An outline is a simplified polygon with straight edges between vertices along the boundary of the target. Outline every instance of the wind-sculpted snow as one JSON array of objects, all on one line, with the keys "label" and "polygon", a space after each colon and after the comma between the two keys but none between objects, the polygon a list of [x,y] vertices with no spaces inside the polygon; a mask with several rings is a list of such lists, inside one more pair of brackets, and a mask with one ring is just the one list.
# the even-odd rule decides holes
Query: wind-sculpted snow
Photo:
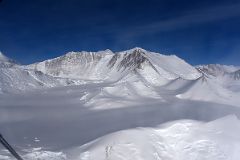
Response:
[{"label": "wind-sculpted snow", "polygon": [[70,159],[79,160],[77,159],[86,160],[96,160],[94,159],[103,160],[109,159],[118,160],[176,160],[238,160],[240,156],[240,145],[239,140],[240,136],[240,121],[234,116],[230,116],[210,122],[206,123],[188,120],[172,122],[171,124],[167,124],[154,128],[140,128],[116,132],[100,138],[81,147],[69,151],[72,155]]},{"label": "wind-sculpted snow", "polygon": [[[235,160],[238,155],[237,144],[239,137],[238,127],[239,121],[234,118],[227,118],[225,123],[223,119],[216,123],[206,123],[211,125],[209,130],[199,122],[194,121],[210,121],[231,114],[235,114],[240,118],[240,111],[237,103],[235,107],[230,105],[200,101],[195,101],[178,99],[174,90],[181,92],[185,90],[173,83],[168,85],[163,88],[153,87],[149,87],[138,81],[133,77],[128,77],[131,82],[124,80],[114,83],[95,83],[91,82],[75,86],[69,86],[42,90],[13,95],[9,94],[0,96],[0,124],[1,132],[4,136],[25,159],[30,160],[38,159],[59,160],[76,160],[81,159],[86,160],[91,159],[95,160],[98,155],[100,160],[106,157],[113,160],[134,158],[132,159],[139,159],[154,160],[160,157],[166,157],[170,159],[177,160],[186,159],[187,156],[214,159],[220,159],[224,154],[226,160]],[[171,125],[156,127],[164,123],[183,119],[192,119],[191,123],[193,127],[189,127],[186,123],[181,121],[175,122]],[[0,159],[14,159],[2,148],[0,148]],[[179,79],[182,85],[188,84],[188,81]],[[228,128],[231,124],[235,124],[233,128]],[[220,127],[216,132],[212,129]],[[227,136],[231,132],[235,133]],[[141,130],[137,127],[143,127]],[[226,130],[230,131],[225,134]],[[221,128],[221,124],[225,124]],[[228,148],[221,148],[225,146]]]},{"label": "wind-sculpted snow", "polygon": [[[231,115],[209,122],[205,122],[190,120],[182,120],[166,123],[159,126],[143,128],[144,127],[125,130],[120,131],[106,135],[86,144],[65,149],[60,152],[47,151],[46,149],[40,148],[35,148],[23,151],[23,158],[27,160],[74,160],[134,160],[193,160],[238,160],[240,155],[240,120],[235,116]],[[13,160],[6,151],[2,150],[0,153],[0,158],[3,160]]]}]

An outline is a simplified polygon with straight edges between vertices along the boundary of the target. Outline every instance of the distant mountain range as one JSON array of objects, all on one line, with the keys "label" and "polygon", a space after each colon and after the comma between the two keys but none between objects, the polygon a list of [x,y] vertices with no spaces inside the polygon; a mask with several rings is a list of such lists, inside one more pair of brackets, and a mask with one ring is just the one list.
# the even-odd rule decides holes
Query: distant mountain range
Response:
[{"label": "distant mountain range", "polygon": [[[137,159],[152,160],[160,159],[177,160],[193,159],[210,160],[238,160],[240,151],[239,137],[240,129],[239,112],[240,102],[240,67],[215,64],[192,66],[180,58],[174,55],[164,55],[148,51],[141,48],[134,48],[129,50],[115,53],[109,50],[94,52],[71,52],[59,57],[28,65],[21,65],[0,53],[0,119],[1,131],[19,151],[24,159],[73,160],[79,159],[86,160],[94,159],[98,160],[133,160]],[[11,159],[9,153],[0,149],[0,159]]]},{"label": "distant mountain range", "polygon": [[[84,83],[106,83],[117,84],[124,81],[135,85],[134,82],[139,82],[147,90],[151,87],[161,87],[167,89],[175,90],[177,94],[175,95],[179,98],[203,99],[210,100],[214,97],[222,101],[229,101],[229,94],[234,95],[240,85],[240,67],[230,66],[215,64],[192,66],[180,58],[174,55],[164,55],[148,51],[138,47],[125,51],[114,53],[110,50],[95,52],[71,52],[59,57],[28,65],[21,65],[3,55],[1,52],[0,57],[0,93],[18,93],[38,89],[74,85],[80,85]],[[210,96],[205,94],[213,94]]]}]

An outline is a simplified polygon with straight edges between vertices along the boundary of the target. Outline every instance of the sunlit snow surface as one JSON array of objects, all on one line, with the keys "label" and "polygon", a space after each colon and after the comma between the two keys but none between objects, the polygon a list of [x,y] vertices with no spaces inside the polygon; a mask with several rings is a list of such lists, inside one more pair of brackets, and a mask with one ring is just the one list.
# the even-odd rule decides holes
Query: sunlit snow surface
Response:
[{"label": "sunlit snow surface", "polygon": [[[207,123],[199,123],[201,122],[187,120],[183,121],[177,121],[159,127],[151,128],[140,128],[118,132],[102,137],[93,142],[72,150],[69,152],[73,155],[72,159],[93,160],[97,159],[100,160],[110,159],[119,160],[130,160],[134,159],[139,160],[229,160],[227,159],[238,160],[240,155],[240,145],[239,141],[240,127],[240,121],[234,116],[229,116]],[[79,150],[81,153],[79,156]]]},{"label": "sunlit snow surface", "polygon": [[[145,92],[140,94],[137,88],[144,89],[136,85],[132,86],[121,84],[122,88],[115,88],[113,84],[90,83],[84,85],[47,89],[43,91],[30,92],[22,94],[10,95],[2,95],[0,98],[0,120],[1,132],[9,142],[27,160],[97,160],[128,160],[132,159],[141,160],[201,160],[205,159],[214,160],[238,160],[240,151],[240,122],[234,114],[238,116],[240,115],[239,107],[230,105],[192,100],[185,100],[175,97],[176,93],[170,90],[162,92],[153,93],[145,89]],[[1,146],[0,153],[0,159],[11,159],[10,155]],[[177,86],[169,85],[169,89]]]},{"label": "sunlit snow surface", "polygon": [[[176,121],[152,128],[139,128],[115,132],[116,133],[109,134],[94,141],[79,147],[73,147],[69,149],[66,149],[60,152],[53,152],[38,148],[33,148],[32,150],[24,151],[23,158],[27,160],[69,160],[133,160],[131,159],[140,160],[238,160],[240,155],[240,122],[235,116],[231,115],[217,120],[206,123],[190,120],[186,120]],[[9,160],[14,159],[9,157],[7,152],[2,150],[0,157],[3,160]]]},{"label": "sunlit snow surface", "polygon": [[[144,50],[140,48],[136,48],[115,54],[108,50],[99,52],[72,52],[60,57],[27,66],[20,66],[1,54],[0,63],[0,132],[25,160],[164,160],[240,160],[240,154],[240,98],[240,72],[239,68],[218,65],[200,66],[195,68],[176,56],[166,56]],[[0,145],[0,160],[13,160],[9,153]]]}]

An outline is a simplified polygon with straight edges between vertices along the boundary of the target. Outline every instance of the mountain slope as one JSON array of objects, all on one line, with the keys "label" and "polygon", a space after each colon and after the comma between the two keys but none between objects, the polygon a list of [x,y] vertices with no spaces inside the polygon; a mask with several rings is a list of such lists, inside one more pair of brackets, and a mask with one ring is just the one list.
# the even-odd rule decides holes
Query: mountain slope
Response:
[{"label": "mountain slope", "polygon": [[19,93],[19,92],[32,90],[46,88],[58,86],[60,86],[64,84],[64,82],[62,82],[53,77],[46,75],[39,71],[24,70],[18,67],[11,67],[9,68],[0,68],[0,93]]},{"label": "mountain slope", "polygon": [[126,75],[130,73],[142,71],[146,69],[150,69],[154,74],[166,79],[174,79],[180,77],[188,79],[195,79],[200,76],[199,72],[194,68],[179,58],[175,56],[167,56],[147,51],[138,47],[133,49],[116,53],[114,53],[109,50],[97,52],[71,52],[63,56],[50,60],[45,61],[28,66],[30,68],[42,71],[43,73],[58,77],[78,78],[82,79],[95,80],[116,80],[120,79]]},{"label": "mountain slope", "polygon": [[235,93],[239,94],[240,92],[240,67],[236,66],[230,66],[215,64],[211,64],[209,65],[205,65],[197,66],[196,69],[197,69],[203,74],[210,79],[211,79],[216,82],[213,83],[219,84],[222,87],[233,92],[232,95],[236,94]]},{"label": "mountain slope", "polygon": [[196,68],[205,74],[211,76],[217,77],[224,76],[228,76],[230,74],[234,74],[234,73],[239,71],[240,69],[240,67],[235,66],[231,66],[216,64],[211,64],[207,65],[202,65],[196,66]]},{"label": "mountain slope", "polygon": [[[141,48],[135,48],[128,50],[115,53],[109,50],[94,52],[71,52],[59,57],[41,62],[25,66],[15,64],[12,60],[9,60],[6,56],[1,55],[2,64],[0,75],[0,87],[1,93],[11,93],[45,88],[58,87],[72,85],[78,85],[84,83],[98,83],[103,86],[93,92],[86,91],[85,95],[80,99],[88,102],[88,106],[96,106],[103,107],[108,100],[110,95],[123,99],[127,104],[129,100],[136,101],[139,97],[146,98],[154,98],[163,100],[166,93],[174,97],[181,99],[187,99],[216,102],[235,105],[238,101],[238,97],[240,93],[239,71],[237,67],[216,65],[198,66],[195,68],[176,56],[172,55],[169,56],[147,51]],[[118,106],[124,106],[125,103],[120,102]]]},{"label": "mountain slope", "polygon": [[188,88],[184,91],[177,95],[176,96],[181,99],[189,99],[203,101],[209,101],[221,103],[226,104],[230,104],[235,105],[239,103],[240,102],[238,96],[239,98],[240,94],[235,93],[228,89],[224,87],[216,81],[214,79],[210,79],[204,76],[195,81],[189,86],[188,84]]},{"label": "mountain slope", "polygon": [[52,87],[68,85],[73,84],[78,82],[67,79],[56,78],[45,74],[40,71],[35,70],[27,69],[23,66],[18,64],[13,60],[10,59],[1,53],[0,54],[0,94],[3,93],[19,93],[25,91],[33,90]]},{"label": "mountain slope", "polygon": [[[239,160],[239,155],[240,123],[237,118],[240,114],[240,82],[237,78],[238,70],[231,70],[227,67],[228,73],[219,71],[215,73],[205,72],[200,68],[195,68],[176,56],[167,56],[147,51],[140,48],[135,48],[130,50],[114,53],[108,50],[97,52],[72,52],[57,58],[25,66],[16,64],[10,61],[4,56],[2,60],[2,67],[0,67],[0,86],[2,94],[0,94],[0,124],[1,132],[8,141],[16,147],[17,151],[27,160],[39,159],[58,160],[102,160],[125,160],[129,159],[144,160],[183,160],[187,159],[212,160]],[[13,159],[6,150],[0,147],[0,159],[9,160]],[[214,121],[212,120],[234,113],[237,117],[232,116]]]},{"label": "mountain slope", "polygon": [[[240,132],[240,123],[236,116],[229,116],[207,123],[187,120],[183,121],[177,121],[154,128],[138,128],[130,130],[121,131],[107,135],[85,145],[70,151],[70,159],[78,159],[89,160],[93,159],[104,160],[108,159],[121,160],[130,160],[134,159],[139,160],[185,160],[189,159],[204,160],[238,160],[239,158],[240,144],[236,142],[238,135]],[[233,150],[230,150],[231,146],[235,146]]]}]

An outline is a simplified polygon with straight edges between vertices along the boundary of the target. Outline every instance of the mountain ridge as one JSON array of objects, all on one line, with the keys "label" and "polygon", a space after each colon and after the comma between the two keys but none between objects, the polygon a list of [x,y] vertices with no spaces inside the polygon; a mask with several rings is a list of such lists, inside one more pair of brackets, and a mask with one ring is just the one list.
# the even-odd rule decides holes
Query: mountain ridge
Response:
[{"label": "mountain ridge", "polygon": [[[39,70],[47,74],[54,76],[62,76],[66,77],[68,76],[72,76],[72,78],[87,78],[93,72],[90,68],[94,67],[94,70],[97,70],[98,74],[97,72],[95,75],[99,74],[99,77],[91,75],[92,77],[89,79],[105,79],[109,76],[105,77],[103,76],[109,73],[115,74],[120,71],[125,73],[126,69],[130,71],[143,69],[144,66],[149,65],[157,72],[164,72],[165,78],[172,79],[179,77],[188,78],[186,79],[196,78],[200,76],[198,72],[191,66],[183,60],[177,57],[172,55],[168,56],[144,50],[144,49],[138,47],[128,50],[114,53],[109,50],[105,51],[93,52],[70,52],[62,56],[52,59],[28,65],[29,68]],[[188,71],[180,70],[174,65],[177,65],[184,68]],[[68,72],[72,72],[71,70],[76,73],[81,74],[81,77]],[[78,70],[86,70],[89,74],[83,73]],[[163,65],[159,64],[160,60]],[[70,66],[74,64],[76,66]],[[175,63],[170,62],[174,61]]]},{"label": "mountain ridge", "polygon": [[[132,49],[115,53],[109,50],[94,52],[69,52],[61,56],[32,64],[28,65],[14,65],[6,67],[0,67],[0,93],[12,93],[39,89],[80,85],[87,84],[104,84],[105,87],[93,94],[91,99],[95,99],[101,101],[101,96],[110,95],[121,96],[126,95],[136,97],[140,95],[144,97],[157,97],[161,99],[163,91],[170,92],[177,98],[181,99],[204,100],[208,101],[213,99],[224,103],[228,100],[223,100],[223,96],[226,99],[231,99],[231,95],[239,94],[236,89],[239,85],[239,71],[237,67],[215,65],[211,64],[206,66],[203,65],[194,67],[175,55],[165,55],[149,51],[137,47]],[[207,97],[208,91],[213,96]]]}]

